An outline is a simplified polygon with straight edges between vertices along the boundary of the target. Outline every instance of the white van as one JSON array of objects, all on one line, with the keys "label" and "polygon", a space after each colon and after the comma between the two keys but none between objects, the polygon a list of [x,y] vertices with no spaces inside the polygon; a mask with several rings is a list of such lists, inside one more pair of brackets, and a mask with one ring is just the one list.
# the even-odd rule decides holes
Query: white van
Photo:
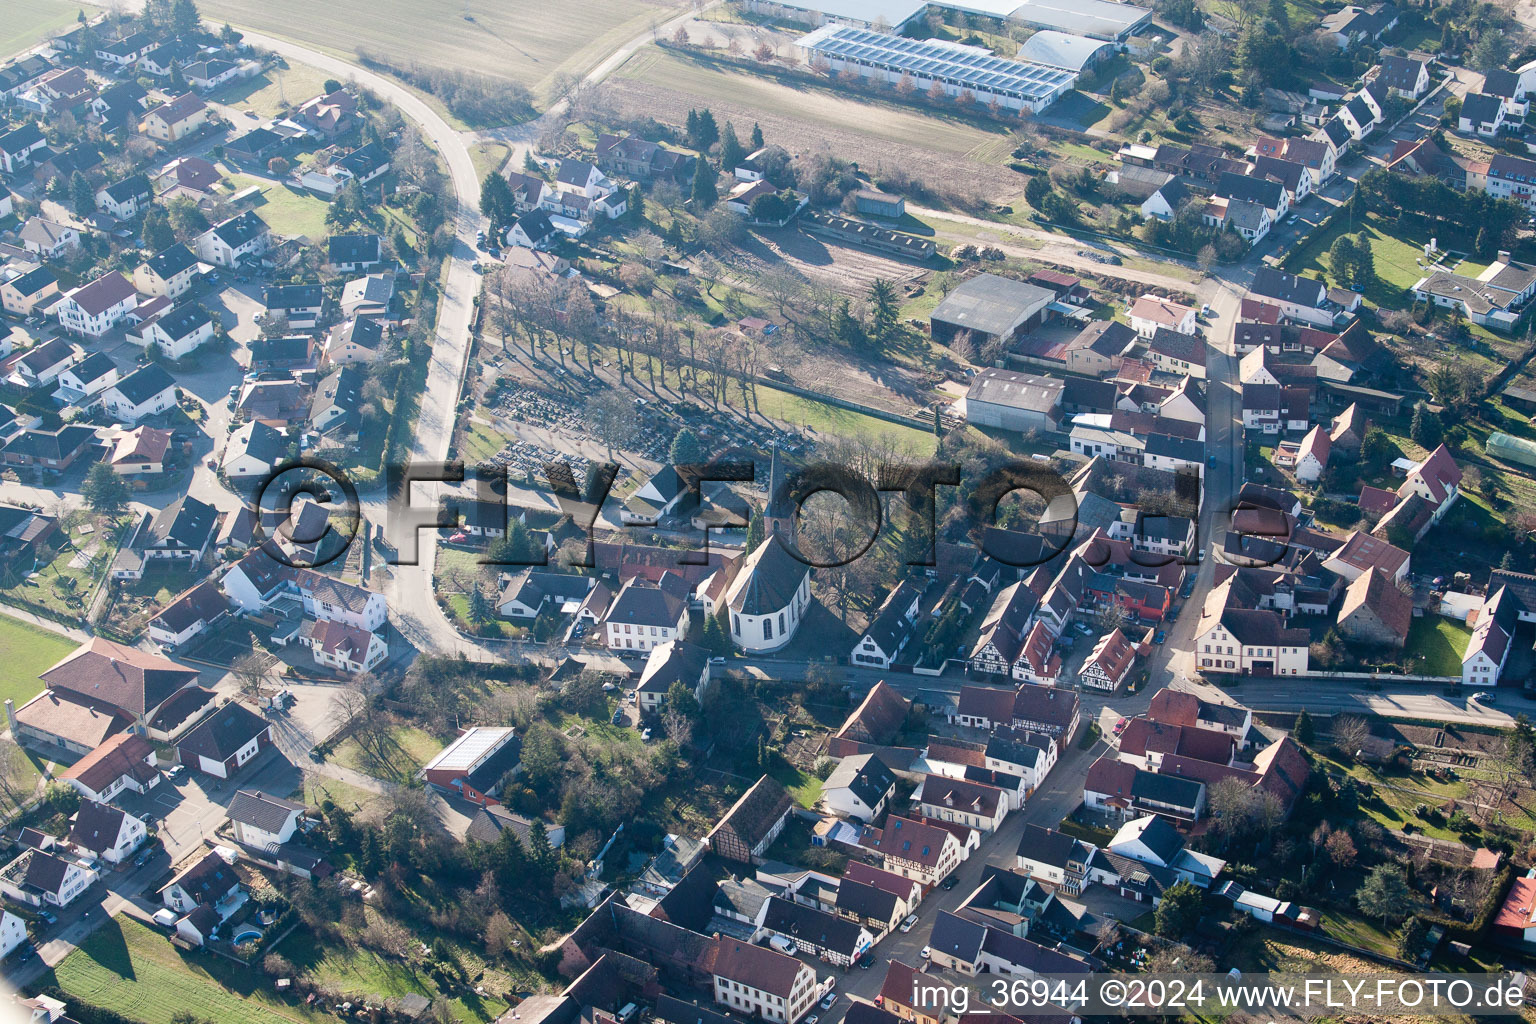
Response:
[{"label": "white van", "polygon": [[626,1024],[636,1013],[638,1008],[636,1003],[630,1002],[622,1007],[617,1016],[618,1024]]},{"label": "white van", "polygon": [[773,935],[770,939],[770,945],[776,950],[787,955],[793,956],[798,953],[798,947],[790,940],[784,936],[780,935]]}]

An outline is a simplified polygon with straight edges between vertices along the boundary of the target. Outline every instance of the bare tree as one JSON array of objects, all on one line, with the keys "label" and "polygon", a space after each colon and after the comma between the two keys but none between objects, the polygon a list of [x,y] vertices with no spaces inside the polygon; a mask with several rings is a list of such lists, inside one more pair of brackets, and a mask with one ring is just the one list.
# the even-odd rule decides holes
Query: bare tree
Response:
[{"label": "bare tree", "polygon": [[611,459],[615,448],[623,448],[632,441],[638,426],[638,421],[634,401],[621,391],[607,390],[593,397],[585,407],[586,421],[596,435],[604,444]]},{"label": "bare tree", "polygon": [[1368,723],[1363,717],[1354,715],[1341,715],[1335,717],[1331,725],[1331,736],[1334,747],[1341,755],[1352,758],[1362,749],[1370,734]]},{"label": "bare tree", "polygon": [[235,681],[239,692],[244,696],[253,700],[260,698],[262,686],[268,679],[268,669],[263,658],[253,652],[238,658],[230,668],[230,675]]}]

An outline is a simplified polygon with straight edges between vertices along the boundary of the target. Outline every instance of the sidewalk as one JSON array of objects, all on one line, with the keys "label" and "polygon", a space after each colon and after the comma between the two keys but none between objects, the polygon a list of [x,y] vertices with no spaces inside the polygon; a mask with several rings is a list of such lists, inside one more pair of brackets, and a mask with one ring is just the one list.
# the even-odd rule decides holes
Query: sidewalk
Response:
[{"label": "sidewalk", "polygon": [[42,617],[28,610],[0,602],[0,613],[41,629],[68,637],[78,642],[87,642],[92,635],[85,629],[75,626],[69,626],[52,619]]}]

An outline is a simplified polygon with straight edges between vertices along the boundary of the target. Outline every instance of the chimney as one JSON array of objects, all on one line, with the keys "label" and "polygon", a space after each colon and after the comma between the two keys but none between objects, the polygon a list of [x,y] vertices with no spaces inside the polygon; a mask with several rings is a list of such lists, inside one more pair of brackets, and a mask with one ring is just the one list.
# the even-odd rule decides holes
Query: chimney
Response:
[{"label": "chimney", "polygon": [[1509,250],[1499,250],[1497,256],[1497,262],[1505,264],[1510,263],[1511,258],[1511,254]]}]

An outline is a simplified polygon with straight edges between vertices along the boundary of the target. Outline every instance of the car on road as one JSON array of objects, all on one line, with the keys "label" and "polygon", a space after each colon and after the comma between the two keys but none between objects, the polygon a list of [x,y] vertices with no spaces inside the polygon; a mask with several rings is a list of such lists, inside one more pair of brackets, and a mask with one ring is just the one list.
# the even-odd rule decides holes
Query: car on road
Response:
[{"label": "car on road", "polygon": [[1084,623],[1079,622],[1074,624],[1074,628],[1084,636],[1091,636],[1093,631],[1089,626]]},{"label": "car on road", "polygon": [[1185,581],[1180,592],[1182,599],[1187,599],[1191,596],[1196,584],[1196,580],[1193,576]]},{"label": "car on road", "polygon": [[1487,691],[1480,691],[1472,694],[1472,700],[1479,703],[1490,704],[1496,703],[1497,699],[1495,694]]},{"label": "car on road", "polygon": [[867,952],[857,960],[857,964],[862,969],[868,969],[873,966],[874,960],[873,953]]},{"label": "car on road", "polygon": [[39,917],[49,925],[54,925],[58,923],[58,917],[49,911],[44,910],[39,912]]},{"label": "car on road", "polygon": [[811,1014],[804,1018],[804,1024],[818,1024],[819,1016],[815,1014]]},{"label": "car on road", "polygon": [[834,992],[829,992],[820,1003],[821,1010],[829,1010],[835,1003],[838,995]]},{"label": "car on road", "polygon": [[901,933],[906,933],[911,931],[918,921],[918,915],[912,914],[904,920],[900,927]]},{"label": "car on road", "polygon": [[954,888],[958,880],[953,874],[945,878],[941,883],[941,887],[945,890],[950,890]]},{"label": "car on road", "polygon": [[1158,630],[1153,637],[1153,644],[1164,644],[1166,640],[1166,630]]},{"label": "car on road", "polygon": [[931,948],[925,945],[920,952],[920,957],[925,960],[931,959]]},{"label": "car on road", "polygon": [[1129,724],[1129,719],[1124,717],[1120,717],[1113,728],[1113,733],[1117,736],[1121,734]]}]

